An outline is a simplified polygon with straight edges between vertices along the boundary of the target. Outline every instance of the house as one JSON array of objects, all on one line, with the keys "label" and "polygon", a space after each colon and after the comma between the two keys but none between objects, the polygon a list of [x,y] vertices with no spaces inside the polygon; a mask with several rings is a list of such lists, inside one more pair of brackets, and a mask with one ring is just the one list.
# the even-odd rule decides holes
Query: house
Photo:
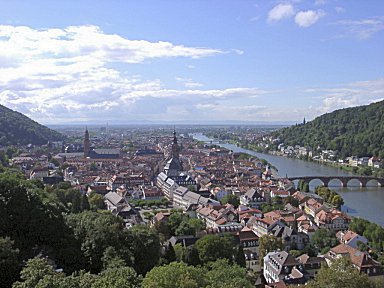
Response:
[{"label": "house", "polygon": [[158,213],[152,218],[151,223],[152,225],[156,225],[158,223],[167,223],[168,221],[168,217],[169,217],[171,213],[169,212],[160,212]]},{"label": "house", "polygon": [[144,201],[145,200],[158,200],[163,198],[164,194],[158,187],[154,186],[156,187],[141,187],[141,189]]},{"label": "house", "polygon": [[310,238],[311,238],[318,228],[308,216],[304,215],[303,215],[298,218],[297,219],[297,223],[298,231],[306,234]]},{"label": "house", "polygon": [[298,232],[297,230],[287,226],[277,225],[276,225],[271,229],[270,234],[271,234],[279,238],[281,238],[284,245],[286,251],[288,251],[292,249],[300,249],[298,250],[304,249],[305,245],[309,242],[309,236],[302,232]]},{"label": "house", "polygon": [[32,169],[30,173],[30,180],[34,179],[38,179],[41,180],[45,177],[48,177],[49,175],[49,171],[48,167],[37,167],[33,169]]},{"label": "house", "polygon": [[250,228],[246,227],[244,227],[244,228],[236,233],[237,237],[238,235],[240,245],[242,246],[244,250],[248,250],[254,253],[257,253],[258,255],[258,242],[259,238]]},{"label": "house", "polygon": [[382,164],[381,160],[375,157],[370,157],[372,158],[369,158],[368,162],[368,166],[375,168],[382,168]]},{"label": "house", "polygon": [[367,245],[369,243],[368,242],[367,238],[356,233],[352,231],[348,230],[349,231],[341,231],[337,232],[336,236],[340,242],[341,243],[348,245],[356,249],[358,249],[358,243],[361,242]]},{"label": "house", "polygon": [[308,215],[312,216],[314,218],[316,214],[323,210],[326,210],[326,208],[322,203],[317,200],[313,198],[309,198],[304,204],[304,212]]},{"label": "house", "polygon": [[195,243],[199,238],[192,235],[183,235],[179,236],[172,236],[167,242],[174,247],[176,244],[180,244],[185,247],[187,247],[195,244]]},{"label": "house", "polygon": [[332,263],[332,261],[341,257],[348,257],[355,268],[361,273],[365,273],[369,276],[374,276],[383,275],[383,271],[380,263],[371,258],[367,252],[362,252],[348,245],[342,243],[337,246],[331,249],[325,256],[325,258],[328,264]]},{"label": "house", "polygon": [[322,257],[318,257],[314,256],[312,257],[307,254],[304,254],[296,258],[300,263],[301,267],[304,268],[305,273],[304,273],[307,278],[312,279],[313,279],[316,274],[321,267],[322,265],[326,264],[326,260]]},{"label": "house", "polygon": [[248,190],[244,195],[240,196],[240,204],[250,207],[255,208],[260,208],[261,204],[265,203],[265,199],[259,191],[254,188],[252,188]]},{"label": "house", "polygon": [[171,201],[173,201],[173,194],[174,192],[179,186],[174,180],[170,178],[163,172],[161,172],[156,179],[156,185],[159,189],[163,191],[164,195]]},{"label": "house", "polygon": [[107,208],[112,214],[120,216],[124,219],[127,219],[131,217],[136,215],[136,211],[132,208],[130,204],[125,201],[125,199],[115,192],[108,192],[104,197],[104,201],[107,207]]},{"label": "house", "polygon": [[320,210],[315,216],[314,218],[314,222],[316,223],[319,228],[324,228],[335,231],[343,230],[347,230],[351,221],[351,218],[346,214],[334,208],[333,208],[328,211],[324,210]]},{"label": "house", "polygon": [[225,189],[218,187],[216,187],[211,190],[211,193],[215,198],[216,199],[220,201],[221,199],[229,194]]},{"label": "house", "polygon": [[256,217],[251,217],[246,225],[254,231],[256,235],[260,237],[269,233],[270,233],[273,228],[277,226],[286,226],[286,224],[278,220],[275,220],[269,217],[260,218]]},{"label": "house", "polygon": [[238,221],[238,214],[235,208],[231,204],[227,204],[224,206],[214,206],[210,205],[206,206],[200,206],[196,211],[198,219],[203,219],[205,223],[207,228],[219,229],[217,231],[240,231],[243,227]]},{"label": "house", "polygon": [[306,278],[304,277],[303,270],[300,266],[300,262],[287,252],[283,251],[276,251],[270,252],[264,257],[264,269],[263,273],[265,280],[269,283],[274,283],[278,282],[283,281],[287,284],[301,284],[306,282]]}]

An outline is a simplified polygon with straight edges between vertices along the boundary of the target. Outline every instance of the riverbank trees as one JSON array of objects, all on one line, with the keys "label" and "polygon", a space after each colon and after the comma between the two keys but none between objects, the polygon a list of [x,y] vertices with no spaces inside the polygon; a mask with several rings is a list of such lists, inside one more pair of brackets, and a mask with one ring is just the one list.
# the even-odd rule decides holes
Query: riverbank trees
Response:
[{"label": "riverbank trees", "polygon": [[345,203],[343,199],[336,191],[332,190],[327,187],[321,186],[317,186],[315,189],[315,193],[323,198],[325,202],[326,202],[338,208]]}]

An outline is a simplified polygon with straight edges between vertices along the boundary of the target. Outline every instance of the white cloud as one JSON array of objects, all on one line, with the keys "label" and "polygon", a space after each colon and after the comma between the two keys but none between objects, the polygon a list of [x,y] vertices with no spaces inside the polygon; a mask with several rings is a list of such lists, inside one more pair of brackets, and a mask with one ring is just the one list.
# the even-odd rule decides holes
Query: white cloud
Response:
[{"label": "white cloud", "polygon": [[314,2],[315,6],[319,6],[324,5],[328,2],[325,0],[315,0],[315,4]]},{"label": "white cloud", "polygon": [[335,6],[335,10],[337,13],[341,13],[345,12],[345,8],[341,6],[337,6],[336,8]]},{"label": "white cloud", "polygon": [[156,42],[151,42],[143,40],[130,40],[115,34],[107,34],[102,31],[96,26],[71,26],[64,29],[50,29],[40,30],[34,29],[24,26],[18,26],[0,25],[0,57],[10,57],[13,59],[22,56],[25,61],[40,57],[45,57],[48,55],[58,60],[62,58],[69,60],[74,57],[84,57],[88,55],[101,61],[106,62],[112,62],[139,63],[152,58],[175,57],[182,57],[199,58],[224,53],[218,49],[206,48],[186,47],[182,45],[175,45],[169,42],[162,41]]},{"label": "white cloud", "polygon": [[321,10],[316,11],[310,10],[306,11],[300,11],[296,14],[295,18],[295,22],[298,26],[303,27],[308,27],[316,23],[321,17],[325,16],[325,13]]},{"label": "white cloud", "polygon": [[384,78],[379,78],[379,79],[349,83],[335,87],[323,88],[316,88],[306,89],[305,92],[318,95],[322,98],[322,106],[317,107],[315,110],[321,114],[344,108],[355,106],[370,104],[370,103],[380,101],[383,99],[384,91]]},{"label": "white cloud", "polygon": [[277,21],[281,20],[285,18],[289,18],[294,15],[294,8],[291,4],[287,3],[288,4],[279,4],[274,7],[269,11],[268,16],[268,21]]},{"label": "white cloud", "polygon": [[186,88],[193,88],[202,87],[203,85],[203,84],[196,82],[189,78],[176,77],[175,80],[176,80],[183,83]]},{"label": "white cloud", "polygon": [[232,49],[232,51],[233,51],[238,55],[243,55],[244,53],[244,51],[239,49]]},{"label": "white cloud", "polygon": [[341,20],[335,23],[337,25],[341,27],[343,31],[339,36],[339,38],[355,38],[359,40],[364,40],[372,37],[374,34],[384,30],[384,15],[379,17],[373,17],[365,19],[355,20]]},{"label": "white cloud", "polygon": [[[118,35],[105,33],[95,26],[74,26],[63,29],[34,29],[23,26],[9,26],[0,26],[0,103],[25,114],[42,123],[60,123],[78,121],[97,121],[101,119],[124,122],[134,119],[162,119],[172,108],[186,106],[185,111],[189,111],[197,101],[208,103],[224,101],[234,98],[239,99],[257,97],[268,92],[254,88],[235,88],[203,90],[198,88],[203,85],[188,78],[179,79],[186,88],[178,90],[165,88],[159,79],[144,81],[137,75],[130,75],[115,68],[114,62],[119,66],[139,63],[156,58],[185,57],[192,59],[228,53],[217,49],[193,47],[187,47],[166,42],[152,42],[141,40],[131,40]],[[188,64],[188,68],[193,69],[194,65]]]}]

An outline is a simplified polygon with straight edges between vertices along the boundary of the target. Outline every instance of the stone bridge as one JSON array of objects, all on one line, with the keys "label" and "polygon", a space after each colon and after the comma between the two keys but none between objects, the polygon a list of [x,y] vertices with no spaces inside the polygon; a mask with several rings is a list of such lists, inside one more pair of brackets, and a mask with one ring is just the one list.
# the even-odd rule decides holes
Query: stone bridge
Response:
[{"label": "stone bridge", "polygon": [[328,187],[330,181],[333,180],[338,180],[341,184],[342,187],[347,187],[349,182],[352,180],[356,180],[360,182],[360,187],[367,187],[368,182],[373,181],[373,183],[377,182],[377,186],[379,186],[384,187],[384,178],[371,177],[365,176],[301,176],[299,177],[289,177],[288,179],[292,181],[297,180],[302,180],[307,183],[310,183],[311,181],[316,179],[321,181],[325,187]]}]

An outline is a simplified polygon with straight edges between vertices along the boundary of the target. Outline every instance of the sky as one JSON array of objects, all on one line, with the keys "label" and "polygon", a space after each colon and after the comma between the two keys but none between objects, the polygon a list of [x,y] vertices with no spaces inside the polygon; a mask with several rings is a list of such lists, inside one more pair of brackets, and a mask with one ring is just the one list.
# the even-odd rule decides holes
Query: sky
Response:
[{"label": "sky", "polygon": [[22,113],[43,124],[84,124],[181,123],[198,124],[221,123],[293,123],[311,120],[318,116],[341,108],[364,105],[384,99],[384,1],[380,0],[307,0],[278,1],[224,0],[95,0],[90,1],[72,0],[61,1],[35,0],[0,0],[0,104]]}]

